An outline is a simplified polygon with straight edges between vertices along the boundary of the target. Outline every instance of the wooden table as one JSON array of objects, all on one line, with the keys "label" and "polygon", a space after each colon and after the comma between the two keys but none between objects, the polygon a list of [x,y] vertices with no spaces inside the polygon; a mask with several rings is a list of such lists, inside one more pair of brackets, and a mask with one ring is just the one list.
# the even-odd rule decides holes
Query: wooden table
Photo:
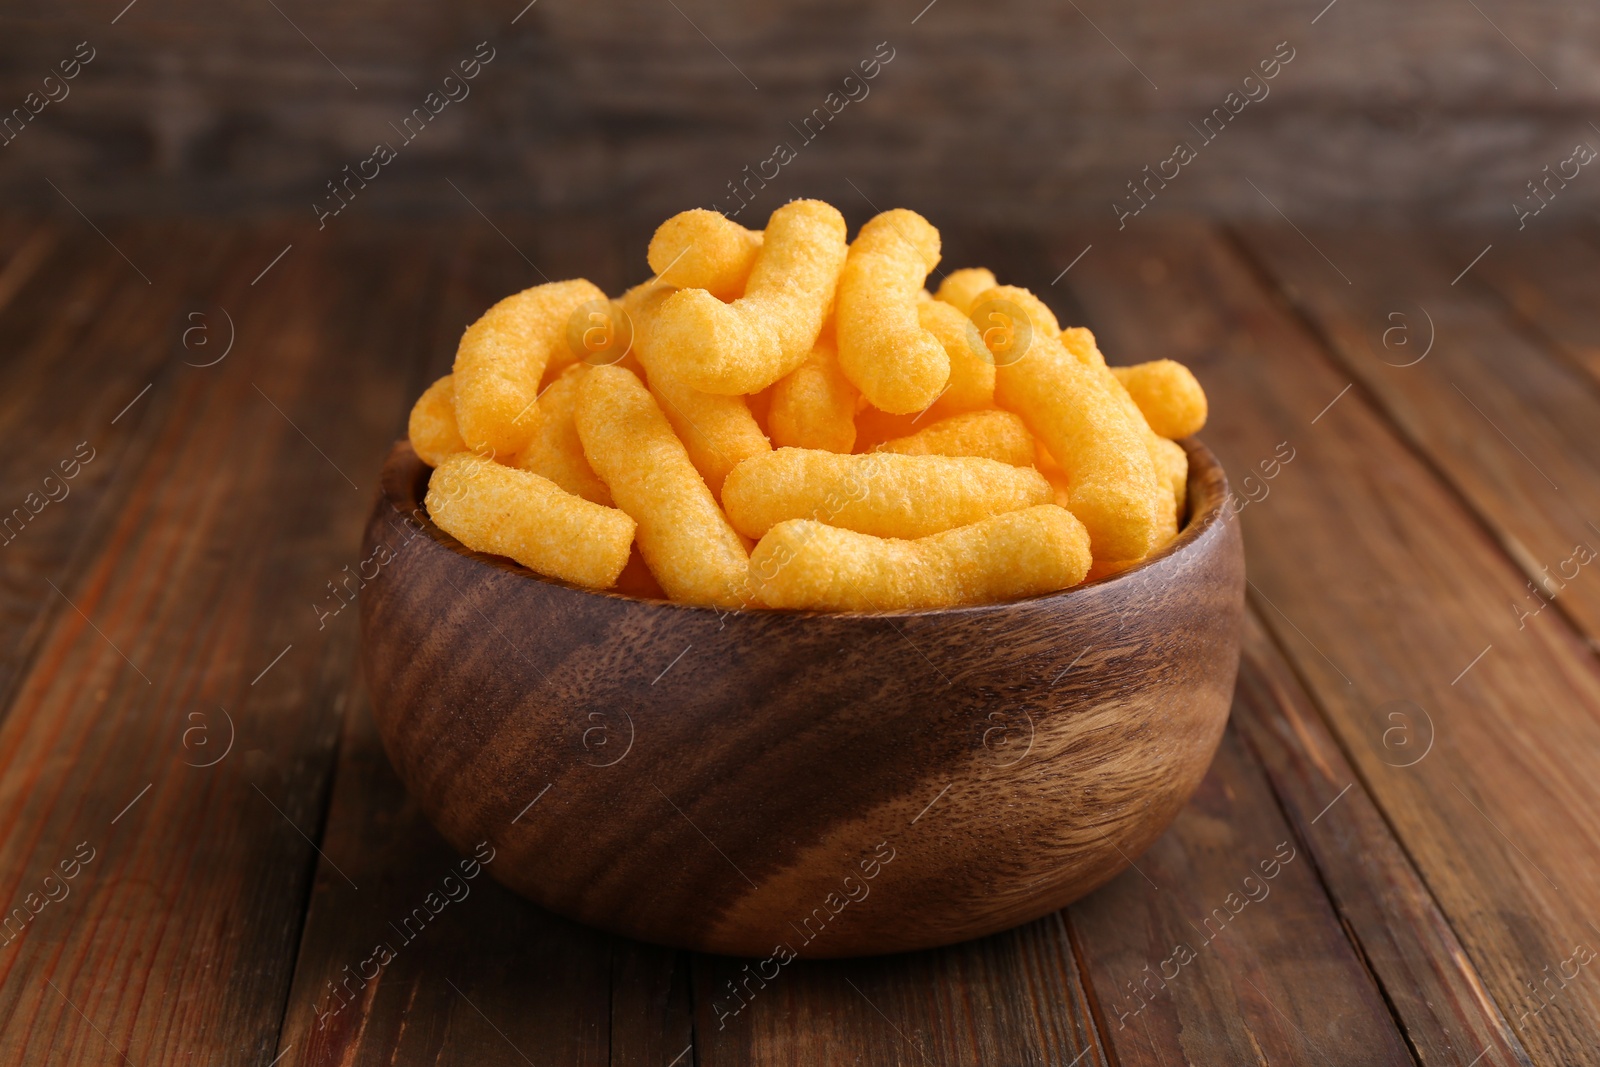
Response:
[{"label": "wooden table", "polygon": [[[1600,668],[1600,525],[1600,247],[1589,234],[1242,231],[1138,219],[1123,232],[946,230],[948,266],[986,263],[1095,329],[1114,362],[1169,356],[1193,366],[1213,401],[1205,438],[1227,465],[1244,505],[1252,609],[1232,724],[1202,789],[1160,842],[1108,886],[1065,911],[990,939],[907,956],[791,966],[727,1019],[712,1010],[743,964],[624,941],[540,912],[481,877],[407,941],[394,931],[437,890],[457,859],[407,802],[376,740],[355,658],[355,611],[337,610],[381,460],[421,387],[448,367],[460,329],[496,297],[541,279],[582,274],[613,290],[642,276],[645,229],[590,221],[384,229],[341,218],[326,229],[151,222],[93,228],[74,218],[0,223],[0,420],[5,436],[0,565],[0,887],[13,910],[0,950],[0,1061],[9,1064],[909,1064],[1600,1064]],[[403,945],[374,982],[351,979],[380,940]]]}]

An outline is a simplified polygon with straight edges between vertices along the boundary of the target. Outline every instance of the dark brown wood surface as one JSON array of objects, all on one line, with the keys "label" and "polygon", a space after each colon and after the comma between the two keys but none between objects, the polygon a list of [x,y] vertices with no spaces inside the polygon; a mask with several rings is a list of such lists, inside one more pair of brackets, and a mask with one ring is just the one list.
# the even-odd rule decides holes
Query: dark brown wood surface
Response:
[{"label": "dark brown wood surface", "polygon": [[1162,1064],[1178,1052],[1193,1061],[1247,1062],[1252,1056],[1269,1063],[1399,1064],[1411,1061],[1406,1045],[1327,896],[1303,840],[1292,833],[1260,769],[1248,761],[1239,737],[1230,733],[1204,786],[1168,834],[1113,883],[1117,891],[1097,894],[1069,909],[1068,918],[1099,999],[1105,1034],[1121,1064]]},{"label": "dark brown wood surface", "polygon": [[[1572,558],[1578,545],[1600,554],[1600,436],[1595,433],[1596,382],[1577,359],[1583,342],[1570,342],[1560,354],[1489,298],[1472,273],[1482,268],[1488,277],[1505,277],[1499,258],[1541,245],[1512,238],[1456,254],[1407,232],[1380,237],[1311,230],[1309,241],[1291,232],[1244,240],[1269,273],[1282,279],[1288,299],[1328,341],[1340,364],[1385,410],[1426,461],[1444,470],[1535,586],[1518,598],[1526,627],[1542,617],[1545,603],[1573,618],[1590,637],[1600,635],[1600,584],[1575,580],[1586,565]],[[1537,287],[1555,330],[1568,330],[1583,297],[1561,290],[1560,276],[1594,277],[1595,255],[1545,242],[1541,266],[1518,264],[1512,298],[1526,300],[1521,287]],[[1321,257],[1324,253],[1351,277],[1347,285]],[[1483,258],[1460,274],[1480,252]]]},{"label": "dark brown wood surface", "polygon": [[[1131,226],[1180,210],[1279,219],[1470,218],[1514,226],[1514,205],[1582,140],[1600,146],[1591,124],[1600,105],[1600,16],[1583,0],[1376,3],[1220,0],[1205,4],[1038,0],[738,3],[733,0],[473,0],[467,3],[290,0],[222,6],[200,0],[60,0],[8,6],[0,15],[0,117],[61,86],[42,82],[85,41],[96,57],[0,150],[0,187],[7,200],[77,219],[64,196],[88,212],[289,212],[306,221],[352,197],[352,212],[477,218],[476,211],[633,211],[652,221],[688,206],[737,205],[727,185],[747,181],[762,216],[787,198],[818,196],[865,216],[870,199],[907,205],[935,217],[980,211],[1014,225],[1064,216],[1113,222],[1115,201],[1138,207],[1130,182],[1155,199]],[[1600,204],[1600,185],[1587,174],[1568,183],[1536,225],[1573,221]],[[470,83],[444,83],[483,41],[495,56]],[[433,96],[435,111],[408,142],[403,123]],[[1277,55],[1294,56],[1270,81],[1244,81]],[[893,56],[871,81],[845,82],[876,55]],[[397,149],[393,163],[362,167],[380,141]],[[1198,153],[1181,171],[1171,159],[1180,140]],[[788,163],[770,163],[779,142],[795,150]]]},{"label": "dark brown wood surface", "polygon": [[[1600,746],[1594,567],[1584,564],[1533,617],[1526,583],[1581,541],[1597,545],[1594,362],[1600,327],[1588,287],[1600,249],[1587,231],[1541,234],[1327,233],[1158,225],[1145,232],[1002,231],[946,224],[949,267],[985,262],[1095,330],[1114,363],[1170,355],[1194,366],[1213,402],[1206,433],[1242,496],[1252,609],[1230,731],[1195,799],[1124,875],[1062,912],[975,942],[879,959],[795,962],[730,1017],[717,1003],[747,961],[663,949],[600,933],[535,908],[480,873],[455,891],[463,857],[432,830],[383,755],[356,662],[354,609],[325,616],[343,567],[355,564],[381,458],[420,386],[447,367],[457,333],[491,299],[535,280],[582,273],[613,291],[642,274],[639,233],[588,219],[496,229],[474,214],[465,226],[251,228],[164,223],[112,226],[0,220],[0,481],[13,508],[85,440],[95,457],[0,550],[0,904],[22,908],[83,842],[94,858],[0,950],[0,1062],[179,1064],[1025,1064],[1262,1063],[1579,1064],[1600,1062],[1600,977],[1575,952],[1600,947],[1594,760]],[[1439,325],[1435,349],[1404,369],[1391,310],[1420,342],[1419,302]],[[1196,951],[1172,979],[1136,994],[1182,941]],[[353,980],[380,940],[400,949],[374,981]],[[1295,453],[1268,478],[1261,466],[1284,441]],[[457,895],[417,927],[416,907]],[[1293,850],[1271,880],[1260,865]]]},{"label": "dark brown wood surface", "polygon": [[[1492,293],[1513,311],[1516,324],[1600,381],[1600,326],[1592,313],[1595,271],[1600,268],[1600,241],[1593,229],[1575,232],[1534,233],[1530,239],[1503,240],[1472,268],[1472,291]],[[1441,244],[1459,262],[1468,262],[1480,249],[1468,235],[1450,234]]]},{"label": "dark brown wood surface", "polygon": [[[1526,1055],[1493,999],[1488,996],[1453,930],[1317,712],[1297,676],[1254,615],[1246,623],[1244,667],[1234,709],[1233,724],[1246,736],[1301,840],[1305,842],[1327,890],[1419,1059],[1425,1064],[1527,1063]],[[1421,754],[1426,743],[1418,722],[1384,717],[1380,742],[1402,764]]]}]

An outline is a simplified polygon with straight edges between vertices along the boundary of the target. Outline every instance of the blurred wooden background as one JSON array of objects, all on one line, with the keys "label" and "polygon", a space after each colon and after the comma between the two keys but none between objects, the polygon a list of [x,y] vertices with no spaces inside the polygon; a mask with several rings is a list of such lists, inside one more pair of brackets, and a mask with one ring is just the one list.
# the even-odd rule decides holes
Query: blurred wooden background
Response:
[{"label": "blurred wooden background", "polygon": [[[1182,139],[1202,145],[1193,129],[1285,41],[1295,57],[1156,198],[1148,213],[1326,220],[1516,223],[1512,203],[1584,141],[1600,148],[1600,7],[1580,0],[1417,0],[1406,4],[1345,0],[1228,0],[1124,4],[1101,0],[900,0],[871,4],[810,0],[754,5],[719,0],[467,0],[458,3],[150,0],[34,0],[8,4],[0,18],[0,115],[11,118],[0,153],[0,189],[13,209],[71,213],[51,183],[87,214],[315,215],[327,185],[388,141],[399,153],[357,197],[357,212],[397,217],[605,210],[654,220],[676,209],[727,203],[727,185],[789,143],[797,155],[759,195],[755,217],[794,195],[817,195],[870,214],[867,200],[983,223],[1021,224],[1042,215],[1114,222],[1113,203]],[[485,40],[495,59],[408,144],[395,130]],[[796,130],[885,41],[894,58],[807,144]],[[1557,195],[1545,216],[1591,214],[1600,204],[1600,178],[1585,170]],[[43,81],[86,40],[95,56],[67,86]],[[28,117],[47,91],[59,96]]]}]

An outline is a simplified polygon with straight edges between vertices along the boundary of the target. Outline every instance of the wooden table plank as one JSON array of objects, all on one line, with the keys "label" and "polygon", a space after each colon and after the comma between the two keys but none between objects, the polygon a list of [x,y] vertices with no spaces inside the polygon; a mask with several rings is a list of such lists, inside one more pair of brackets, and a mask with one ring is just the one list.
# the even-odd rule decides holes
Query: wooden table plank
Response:
[{"label": "wooden table plank", "polygon": [[[1523,625],[1546,625],[1559,613],[1569,614],[1593,640],[1600,640],[1600,570],[1585,565],[1600,559],[1600,404],[1595,380],[1530,337],[1479,286],[1452,283],[1466,261],[1443,255],[1425,235],[1406,233],[1374,235],[1312,231],[1309,242],[1296,233],[1246,230],[1246,242],[1284,283],[1292,299],[1328,339],[1344,370],[1367,389],[1404,433],[1469,501],[1532,581],[1503,609]],[[1349,276],[1349,285],[1330,269],[1319,248]],[[1574,306],[1564,317],[1570,324],[1582,313]],[[1494,258],[1494,248],[1474,269]],[[1582,260],[1560,268],[1582,269]],[[1429,352],[1430,323],[1435,335]]]},{"label": "wooden table plank", "polygon": [[[207,373],[177,374],[143,400],[154,431],[145,462],[119,473],[129,490],[99,549],[61,588],[77,607],[50,622],[0,733],[0,869],[19,873],[12,892],[28,893],[82,841],[95,857],[78,871],[70,896],[40,913],[0,960],[0,1060],[41,1063],[47,1056],[151,1064],[269,1059],[277,1035],[314,854],[306,837],[317,834],[353,651],[351,637],[319,633],[315,608],[355,552],[373,485],[351,486],[343,471],[370,472],[387,446],[411,383],[433,275],[423,256],[400,262],[379,277],[369,266],[382,250],[349,237],[319,245],[297,232],[297,252],[252,289],[277,244],[247,243],[200,291],[231,311],[240,337],[232,355]],[[144,302],[166,292],[185,245],[112,231],[111,237],[152,275],[133,295]],[[100,396],[92,379],[85,400],[114,414],[130,395]],[[127,313],[118,294],[98,314]]]},{"label": "wooden table plank", "polygon": [[693,1064],[692,961],[689,953],[617,938],[612,940],[611,957],[610,1063],[619,1065],[636,1063],[688,1067]]},{"label": "wooden table plank", "polygon": [[0,362],[0,432],[9,445],[0,458],[0,484],[8,487],[0,508],[0,709],[6,707],[48,624],[71,607],[53,587],[67,582],[76,560],[98,544],[126,493],[127,481],[117,475],[142,463],[154,425],[147,415],[166,401],[167,388],[122,412],[149,385],[175,375],[175,327],[186,311],[199,306],[185,295],[186,289],[218,268],[222,244],[213,228],[188,228],[193,258],[164,273],[162,289],[152,293],[123,259],[92,231],[62,236],[53,226],[0,227],[0,244],[12,252],[0,267],[0,350],[9,357]]},{"label": "wooden table plank", "polygon": [[[1427,1065],[1528,1064],[1526,1053],[1482,985],[1453,931],[1284,658],[1253,613],[1246,617],[1244,661],[1231,721],[1257,755],[1341,915],[1380,983],[1420,1062]],[[1398,766],[1422,756],[1433,736],[1409,709],[1396,708],[1382,718],[1385,759]]]},{"label": "wooden table plank", "polygon": [[[1598,933],[1590,924],[1600,905],[1591,859],[1600,848],[1600,784],[1592,777],[1592,753],[1600,749],[1600,674],[1583,642],[1559,624],[1518,629],[1510,610],[1525,581],[1445,486],[1401,443],[1359,390],[1341,395],[1349,381],[1293,316],[1267,299],[1251,269],[1207,230],[1164,228],[1160,234],[1113,234],[1096,243],[1094,268],[1070,277],[1114,362],[1168,356],[1189,362],[1211,394],[1213,415],[1205,437],[1226,461],[1237,486],[1258,498],[1242,512],[1255,603],[1294,663],[1466,947],[1486,987],[1536,1063],[1567,1064],[1591,1055],[1600,1020],[1600,982],[1569,981],[1552,999],[1536,999],[1529,985],[1574,958],[1574,946]],[[1394,698],[1413,701],[1432,717],[1439,735],[1429,757],[1406,769],[1387,765],[1373,714]],[[1296,457],[1268,480],[1262,467],[1286,441]],[[1056,243],[1081,248],[1080,234]]]},{"label": "wooden table plank", "polygon": [[1263,774],[1232,728],[1200,790],[1163,837],[1112,883],[1069,909],[1071,925],[1095,990],[1103,1032],[1121,1065],[1197,1062],[1372,1065],[1414,1063],[1380,992],[1345,934],[1302,841],[1289,828]]},{"label": "wooden table plank", "polygon": [[[608,1056],[614,939],[531,906],[493,881],[493,845],[462,858],[429,826],[392,771],[375,731],[362,680],[356,678],[349,689],[339,767],[292,992],[277,1051],[284,1065],[472,1065],[490,1063],[606,1064]],[[647,967],[629,986],[636,990],[656,974]],[[687,1003],[682,1004],[680,1029],[687,1043]],[[635,962],[623,945],[624,965]]]},{"label": "wooden table plank", "polygon": [[855,960],[789,962],[766,983],[750,977],[750,961],[712,957],[695,957],[695,1062],[700,1067],[747,1065],[808,1067],[813,1064],[854,1062],[911,1067],[927,1064],[1101,1065],[1105,1062],[1061,919],[1055,915],[1001,934],[937,950]]},{"label": "wooden table plank", "polygon": [[[1600,268],[1600,248],[1593,231],[1585,227],[1583,231],[1533,231],[1493,241],[1494,248],[1474,265],[1467,278],[1460,283],[1471,291],[1487,288],[1499,294],[1529,330],[1543,337],[1593,378],[1600,381],[1600,316],[1595,309],[1596,276]],[[1489,241],[1456,234],[1443,238],[1440,243],[1456,259],[1465,264]]]},{"label": "wooden table plank", "polygon": [[5,309],[37,272],[47,257],[61,243],[61,234],[57,225],[7,216],[0,219],[0,310]]}]

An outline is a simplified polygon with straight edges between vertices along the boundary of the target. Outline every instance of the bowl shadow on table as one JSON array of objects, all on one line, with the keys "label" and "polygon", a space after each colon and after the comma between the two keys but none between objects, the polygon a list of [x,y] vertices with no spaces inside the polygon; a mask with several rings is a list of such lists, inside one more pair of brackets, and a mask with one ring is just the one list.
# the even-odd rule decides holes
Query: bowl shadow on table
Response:
[{"label": "bowl shadow on table", "polygon": [[594,592],[536,578],[510,562],[468,552],[429,522],[421,505],[428,473],[403,441],[389,456],[363,554],[400,539],[389,561],[361,595],[363,664],[384,749],[431,823],[463,853],[487,838],[498,851],[493,877],[556,913],[640,940],[755,958],[867,955],[951,944],[1046,916],[1114,876],[1158,837],[1197,786],[1222,735],[1237,666],[1243,599],[1243,553],[1222,470],[1201,443],[1189,441],[1191,520],[1174,542],[1128,572],[1052,595],[975,608],[876,615],[750,611],[724,612]]}]

